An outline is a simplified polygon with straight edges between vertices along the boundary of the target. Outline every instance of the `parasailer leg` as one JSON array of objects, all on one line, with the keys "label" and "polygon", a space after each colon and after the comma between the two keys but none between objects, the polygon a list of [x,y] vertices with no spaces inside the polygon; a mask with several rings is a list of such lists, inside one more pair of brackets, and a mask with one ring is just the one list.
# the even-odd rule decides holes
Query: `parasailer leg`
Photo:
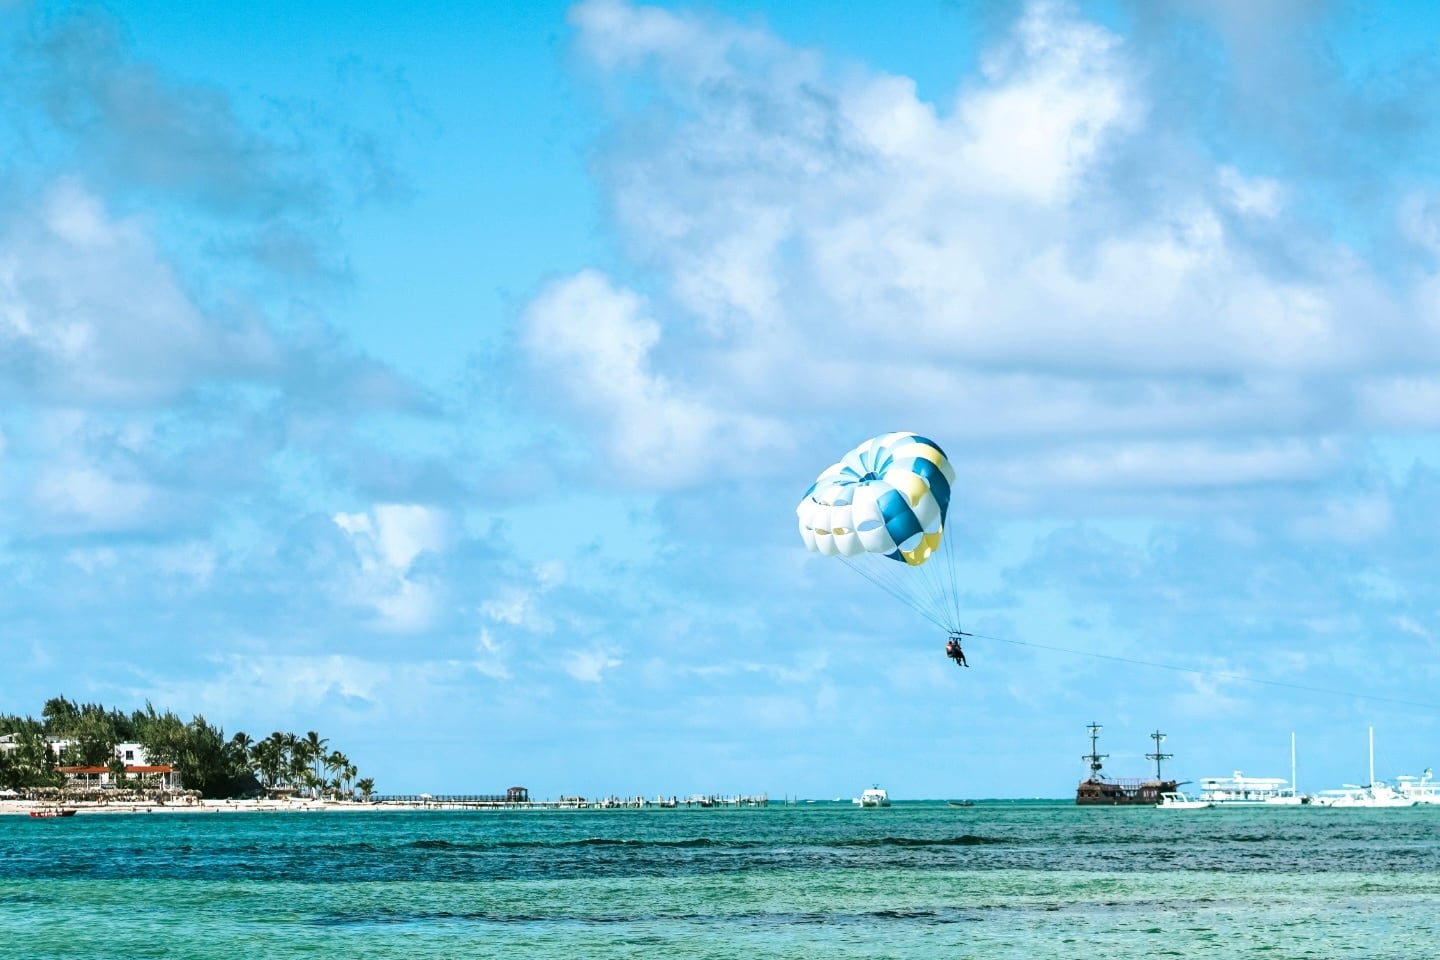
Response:
[{"label": "parasailer leg", "polygon": [[968,635],[960,632],[955,632],[950,635],[946,645],[946,655],[957,663],[957,666],[969,667],[958,637]]}]

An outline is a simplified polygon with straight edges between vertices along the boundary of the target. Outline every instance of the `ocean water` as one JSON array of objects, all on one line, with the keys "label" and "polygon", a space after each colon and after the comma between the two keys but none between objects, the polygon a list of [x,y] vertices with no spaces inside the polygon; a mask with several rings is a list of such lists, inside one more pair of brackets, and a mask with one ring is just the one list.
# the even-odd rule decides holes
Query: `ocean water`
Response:
[{"label": "ocean water", "polygon": [[969,808],[907,802],[876,811],[829,803],[749,809],[489,812],[399,812],[77,816],[59,821],[0,816],[0,958],[368,958],[551,957],[1020,958],[1131,957],[1428,958],[1440,953],[1440,806],[1390,810],[1287,809],[1164,811],[1148,808],[1078,808],[1072,804],[983,802]]}]

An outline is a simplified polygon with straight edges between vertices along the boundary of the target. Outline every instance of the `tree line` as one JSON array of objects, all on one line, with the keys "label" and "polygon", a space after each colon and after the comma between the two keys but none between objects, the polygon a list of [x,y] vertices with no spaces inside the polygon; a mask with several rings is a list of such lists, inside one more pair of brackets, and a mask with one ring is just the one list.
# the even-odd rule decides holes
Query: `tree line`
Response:
[{"label": "tree line", "polygon": [[[173,766],[185,789],[198,791],[204,798],[232,798],[279,790],[317,797],[354,797],[357,793],[368,800],[375,787],[373,778],[358,778],[358,770],[345,755],[313,730],[302,736],[278,730],[258,742],[242,731],[227,739],[222,730],[197,715],[187,722],[169,710],[160,713],[150,703],[128,714],[99,704],[79,704],[60,696],[46,701],[40,719],[0,714],[0,736],[14,734],[16,749],[0,751],[0,789],[21,790],[65,785],[59,766],[108,767],[114,782],[124,783],[125,763],[114,754],[117,743],[140,743],[150,764]],[[58,756],[46,738],[71,741]]]}]

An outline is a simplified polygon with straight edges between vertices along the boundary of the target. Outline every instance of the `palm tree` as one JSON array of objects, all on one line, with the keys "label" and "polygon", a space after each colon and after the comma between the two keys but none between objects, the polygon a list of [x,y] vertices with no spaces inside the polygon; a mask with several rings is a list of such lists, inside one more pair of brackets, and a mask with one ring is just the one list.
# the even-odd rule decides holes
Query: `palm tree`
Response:
[{"label": "palm tree", "polygon": [[356,788],[360,790],[364,801],[368,803],[375,786],[373,778],[366,778],[359,780],[356,784]]},{"label": "palm tree", "polygon": [[[348,758],[337,749],[327,756],[324,761],[327,772],[340,773],[348,764]],[[339,790],[337,776],[337,792]]]},{"label": "palm tree", "polygon": [[297,784],[303,771],[308,767],[308,759],[305,753],[306,748],[302,746],[302,742],[293,732],[288,732],[282,735],[285,748],[288,755],[287,779],[293,785]]},{"label": "palm tree", "polygon": [[328,739],[322,738],[314,731],[309,731],[303,741],[309,758],[313,765],[314,773],[318,779],[320,775],[320,766],[325,756],[325,748],[328,744]]},{"label": "palm tree", "polygon": [[279,785],[287,774],[290,766],[289,748],[287,742],[286,735],[276,730],[261,743],[266,746],[266,757],[268,764],[266,771],[269,786],[273,787]]},{"label": "palm tree", "polygon": [[244,762],[248,763],[250,759],[250,753],[255,743],[249,735],[242,731],[233,735],[230,741],[230,745],[235,752],[236,757]]},{"label": "palm tree", "polygon": [[237,732],[230,740],[226,746],[225,750],[232,777],[238,777],[253,771],[252,758],[253,741],[245,732]]},{"label": "palm tree", "polygon": [[275,786],[281,764],[280,760],[279,745],[273,738],[268,738],[255,744],[251,751],[251,760],[263,783],[267,788]]},{"label": "palm tree", "polygon": [[311,756],[308,746],[304,740],[298,740],[293,747],[289,766],[291,779],[297,786],[304,787],[310,786],[310,782],[314,777],[314,771],[311,766]]}]

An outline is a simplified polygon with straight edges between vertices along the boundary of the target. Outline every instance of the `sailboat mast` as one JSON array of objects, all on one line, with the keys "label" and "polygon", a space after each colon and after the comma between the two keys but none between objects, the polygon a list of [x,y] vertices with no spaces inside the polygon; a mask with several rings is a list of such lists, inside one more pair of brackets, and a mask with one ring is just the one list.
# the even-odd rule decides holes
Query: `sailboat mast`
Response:
[{"label": "sailboat mast", "polygon": [[1098,732],[1102,729],[1101,725],[1092,721],[1088,728],[1092,742],[1092,747],[1089,754],[1081,757],[1089,761],[1090,779],[1094,780],[1099,778],[1102,765],[1101,761],[1109,755],[1099,755],[1097,751]]},{"label": "sailboat mast", "polygon": [[1295,734],[1292,730],[1291,741],[1291,757],[1292,775],[1290,784],[1292,791],[1298,796],[1299,792],[1298,787],[1296,769],[1296,755]]},{"label": "sailboat mast", "polygon": [[1164,753],[1160,751],[1160,746],[1166,735],[1157,730],[1149,736],[1156,742],[1155,752],[1146,755],[1146,759],[1153,759],[1156,763],[1156,782],[1162,781],[1161,768],[1161,761],[1167,759],[1173,758],[1173,754]]},{"label": "sailboat mast", "polygon": [[1369,726],[1369,778],[1368,785],[1373,787],[1375,782],[1374,771],[1373,742],[1373,726]]}]

